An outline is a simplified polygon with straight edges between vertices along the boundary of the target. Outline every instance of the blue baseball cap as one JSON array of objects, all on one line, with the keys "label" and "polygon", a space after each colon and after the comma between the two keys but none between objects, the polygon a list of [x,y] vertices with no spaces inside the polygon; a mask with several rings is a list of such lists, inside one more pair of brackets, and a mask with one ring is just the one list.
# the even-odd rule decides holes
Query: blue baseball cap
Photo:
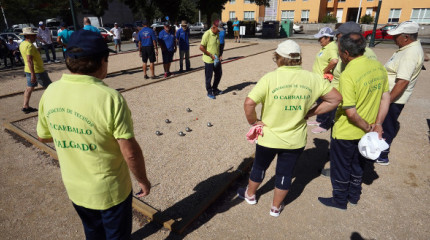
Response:
[{"label": "blue baseball cap", "polygon": [[[109,49],[105,41],[100,33],[93,32],[88,30],[84,30],[80,29],[82,30],[75,31],[71,36],[69,40],[66,52],[67,57],[71,57],[72,58],[77,59],[90,56],[107,54],[110,52],[114,52],[113,50]],[[71,50],[77,48],[82,49],[84,51],[76,52],[70,52]]]}]

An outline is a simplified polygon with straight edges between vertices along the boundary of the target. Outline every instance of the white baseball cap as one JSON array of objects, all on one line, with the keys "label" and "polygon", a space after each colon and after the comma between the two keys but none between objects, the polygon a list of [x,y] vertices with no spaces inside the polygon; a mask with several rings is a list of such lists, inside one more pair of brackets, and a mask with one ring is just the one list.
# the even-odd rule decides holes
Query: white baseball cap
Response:
[{"label": "white baseball cap", "polygon": [[291,59],[300,59],[300,56],[294,57],[290,56],[290,54],[295,53],[301,54],[301,49],[300,47],[295,41],[291,40],[286,40],[278,45],[277,49],[274,51],[278,54],[283,57]]},{"label": "white baseball cap", "polygon": [[41,26],[45,24],[43,23],[45,22],[41,21],[39,22],[39,26]]},{"label": "white baseball cap", "polygon": [[419,24],[415,22],[411,21],[405,21],[400,24],[395,28],[388,31],[386,32],[390,35],[398,35],[403,33],[408,34],[413,34],[418,33],[419,29]]},{"label": "white baseball cap", "polygon": [[329,27],[325,27],[321,29],[320,30],[316,35],[315,33],[314,37],[320,39],[318,38],[325,37],[334,37],[334,31]]},{"label": "white baseball cap", "polygon": [[358,148],[361,155],[364,157],[368,159],[375,160],[380,156],[381,152],[389,148],[389,145],[384,141],[386,140],[379,139],[378,133],[376,132],[369,132],[364,135],[360,140],[358,144]]}]

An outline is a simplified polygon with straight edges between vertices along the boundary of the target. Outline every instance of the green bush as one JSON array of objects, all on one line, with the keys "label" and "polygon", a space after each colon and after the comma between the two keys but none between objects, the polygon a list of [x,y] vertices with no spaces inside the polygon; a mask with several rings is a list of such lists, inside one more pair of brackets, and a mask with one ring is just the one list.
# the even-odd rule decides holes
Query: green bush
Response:
[{"label": "green bush", "polygon": [[364,16],[360,18],[360,22],[363,24],[370,24],[374,22],[374,17],[373,17],[370,15],[364,15]]},{"label": "green bush", "polygon": [[330,14],[327,15],[322,18],[322,23],[337,23],[337,18]]}]

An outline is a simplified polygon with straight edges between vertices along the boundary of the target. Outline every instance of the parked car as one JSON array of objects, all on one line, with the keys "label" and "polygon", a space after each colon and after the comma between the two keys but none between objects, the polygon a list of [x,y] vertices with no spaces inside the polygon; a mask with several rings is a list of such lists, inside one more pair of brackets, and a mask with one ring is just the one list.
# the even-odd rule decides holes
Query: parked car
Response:
[{"label": "parked car", "polygon": [[5,40],[8,41],[8,38],[11,37],[13,38],[13,41],[19,44],[23,41],[24,41],[24,36],[16,34],[17,33],[12,32],[8,32],[6,33],[1,33],[0,36],[1,37]]},{"label": "parked car", "polygon": [[303,25],[301,25],[293,24],[293,31],[294,33],[298,33],[303,32]]},{"label": "parked car", "polygon": [[107,42],[112,42],[113,38],[113,34],[110,32],[110,28],[104,27],[99,27],[98,29],[100,32],[102,36],[105,40]]},{"label": "parked car", "polygon": [[204,23],[200,22],[199,22],[189,25],[190,31],[199,32],[203,32],[205,29]]},{"label": "parked car", "polygon": [[261,23],[257,23],[255,30],[257,32],[262,32],[263,27]]},{"label": "parked car", "polygon": [[162,22],[156,22],[154,23],[149,27],[153,28],[164,27],[164,23]]},{"label": "parked car", "polygon": [[[376,30],[375,35],[375,39],[390,39],[394,38],[392,36],[387,34],[387,30],[388,31],[397,27],[397,24],[388,24]],[[373,32],[373,30],[368,30],[363,33],[363,36],[368,40],[370,40]]]}]

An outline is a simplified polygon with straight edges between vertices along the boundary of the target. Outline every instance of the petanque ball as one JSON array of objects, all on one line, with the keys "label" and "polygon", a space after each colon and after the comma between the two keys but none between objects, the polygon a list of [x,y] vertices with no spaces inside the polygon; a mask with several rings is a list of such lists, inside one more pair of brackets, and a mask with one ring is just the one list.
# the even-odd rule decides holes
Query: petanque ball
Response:
[{"label": "petanque ball", "polygon": [[212,127],[213,126],[210,121],[209,123],[208,121],[207,125],[208,127]]},{"label": "petanque ball", "polygon": [[158,136],[161,136],[163,134],[159,131],[157,131],[154,133]]},{"label": "petanque ball", "polygon": [[165,121],[166,123],[170,123],[172,122],[168,119],[166,119]]},{"label": "petanque ball", "polygon": [[185,134],[181,131],[177,134],[179,134],[179,136],[185,136]]},{"label": "petanque ball", "polygon": [[193,111],[189,108],[187,108],[186,110],[187,112],[191,112]]},{"label": "petanque ball", "polygon": [[184,129],[188,132],[189,132],[193,131],[188,127],[187,127]]}]

